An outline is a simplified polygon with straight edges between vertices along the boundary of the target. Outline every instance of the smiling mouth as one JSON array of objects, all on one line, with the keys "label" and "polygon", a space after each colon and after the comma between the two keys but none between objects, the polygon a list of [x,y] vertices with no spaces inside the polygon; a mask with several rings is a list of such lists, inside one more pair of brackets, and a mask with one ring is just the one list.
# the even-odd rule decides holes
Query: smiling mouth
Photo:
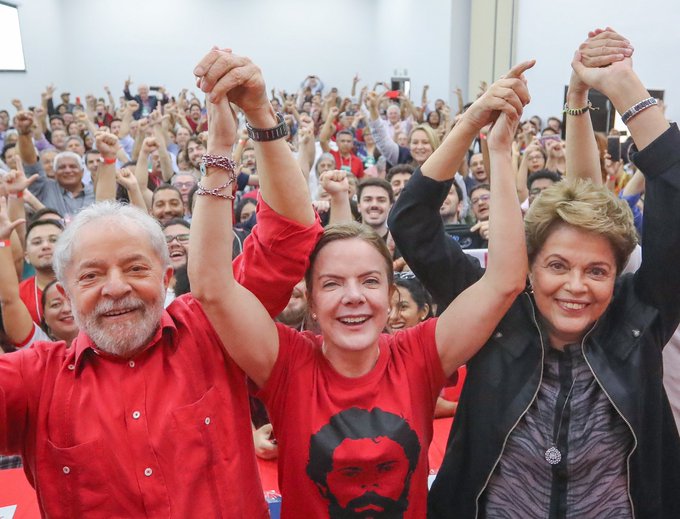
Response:
[{"label": "smiling mouth", "polygon": [[174,251],[170,254],[170,258],[181,258],[185,257],[185,253],[182,251]]},{"label": "smiling mouth", "polygon": [[589,305],[586,303],[582,303],[562,301],[558,301],[559,306],[564,309],[567,310],[574,311],[578,311],[583,309],[587,307]]},{"label": "smiling mouth", "polygon": [[122,316],[133,312],[139,309],[137,308],[127,308],[129,309],[124,309],[114,310],[101,314],[100,317],[109,318],[114,318]]},{"label": "smiling mouth", "polygon": [[357,326],[362,324],[369,320],[369,317],[365,316],[361,317],[346,317],[338,318],[338,322],[339,321],[343,324],[349,326]]}]

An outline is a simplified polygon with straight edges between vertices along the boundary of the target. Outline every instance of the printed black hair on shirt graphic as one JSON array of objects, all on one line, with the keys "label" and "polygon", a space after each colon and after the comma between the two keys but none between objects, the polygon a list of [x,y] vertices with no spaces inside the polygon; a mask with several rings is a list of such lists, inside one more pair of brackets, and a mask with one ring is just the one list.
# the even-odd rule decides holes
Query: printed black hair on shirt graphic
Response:
[{"label": "printed black hair on shirt graphic", "polygon": [[351,518],[401,518],[408,505],[408,499],[411,477],[417,465],[421,447],[417,434],[403,418],[395,414],[376,408],[369,410],[352,407],[331,417],[328,423],[311,437],[307,473],[329,504],[329,516],[334,519]]}]

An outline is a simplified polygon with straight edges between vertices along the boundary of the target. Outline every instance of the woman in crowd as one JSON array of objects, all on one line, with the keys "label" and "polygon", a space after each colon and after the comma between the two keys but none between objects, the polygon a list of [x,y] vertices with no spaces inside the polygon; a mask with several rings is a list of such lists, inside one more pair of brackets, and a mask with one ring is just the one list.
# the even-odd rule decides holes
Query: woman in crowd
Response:
[{"label": "woman in crowd", "polygon": [[413,273],[408,271],[404,272],[395,273],[394,278],[395,289],[392,295],[392,302],[391,311],[388,323],[392,331],[395,331],[413,327],[428,318],[433,316],[431,298],[423,286]]},{"label": "woman in crowd", "polygon": [[526,147],[520,161],[516,177],[516,183],[518,195],[520,202],[524,202],[529,197],[527,182],[529,175],[545,168],[546,162],[546,156],[545,152],[538,141],[534,141]]},{"label": "woman in crowd", "polygon": [[[0,246],[0,303],[5,332],[9,340],[15,348],[29,347],[34,341],[54,341],[63,340],[69,343],[77,336],[78,330],[72,315],[69,302],[60,291],[55,281],[50,282],[43,290],[41,301],[42,321],[40,327],[34,322],[28,309],[19,296],[19,282],[9,246]],[[0,195],[0,243],[8,243],[13,230],[21,224],[23,220],[10,221],[7,211],[7,201]]]},{"label": "woman in crowd", "polygon": [[[680,321],[680,276],[667,275],[677,270],[680,247],[680,134],[676,126],[670,127],[632,68],[630,43],[611,30],[594,31],[580,48],[571,65],[580,82],[605,94],[622,115],[638,149],[632,158],[645,174],[647,182],[642,267],[634,274],[620,274],[637,240],[629,208],[604,187],[574,180],[549,187],[533,202],[525,219],[530,287],[513,304],[488,344],[467,363],[468,375],[445,458],[429,496],[429,517],[618,517],[680,518],[680,441],[662,383],[662,349]],[[429,177],[425,171],[413,177],[399,199],[390,227],[401,250],[415,273],[426,272],[421,278],[442,305],[478,276],[451,239],[446,243],[437,228],[427,257],[413,257],[415,243],[402,247],[410,235],[416,237],[437,218],[432,200],[446,192],[445,175]],[[569,126],[580,125],[587,115],[587,89],[568,97]],[[579,139],[591,140],[590,149],[596,149],[591,129]],[[439,270],[432,272],[431,257],[439,258]],[[590,176],[599,175],[596,158]]]},{"label": "woman in crowd", "polygon": [[[390,329],[394,332],[416,326],[433,315],[432,303],[430,295],[413,273],[408,270],[403,272],[395,272],[394,277],[395,289],[392,296],[392,306],[388,322]],[[440,418],[453,416],[457,407],[457,402],[465,375],[465,366],[460,366],[457,371],[454,386],[443,389],[437,399],[434,412],[434,418]]]},{"label": "woman in crowd", "polygon": [[[193,295],[200,301],[232,357],[261,389],[259,394],[267,404],[279,444],[280,486],[284,497],[282,517],[331,517],[372,513],[388,516],[424,517],[427,486],[427,449],[431,439],[434,402],[447,377],[478,349],[524,284],[526,263],[520,213],[510,161],[510,145],[528,93],[522,79],[504,79],[472,112],[491,113],[493,107],[503,110],[489,135],[490,158],[496,172],[492,179],[496,195],[491,211],[490,263],[485,275],[446,309],[440,318],[392,335],[381,333],[387,323],[392,285],[392,260],[383,242],[374,232],[356,223],[329,227],[311,255],[306,279],[312,316],[320,324],[320,337],[274,324],[257,298],[234,281],[231,269],[222,259],[231,246],[231,217],[230,188],[234,172],[211,166],[201,182],[205,195],[198,198],[192,226],[192,243],[201,252],[190,259],[189,268]],[[228,101],[257,114],[252,126],[267,129],[277,125],[258,69],[245,59],[214,50],[200,68],[202,86],[211,93],[208,154],[228,155],[238,131]],[[283,139],[256,142],[271,135],[264,130],[254,130],[259,169],[298,168]],[[300,218],[311,221],[311,205],[305,190],[270,191],[263,182],[261,203],[275,209],[285,197],[305,197],[306,203],[299,206]],[[449,145],[431,156],[425,167],[451,167]],[[471,326],[461,330],[455,323],[464,318]],[[275,246],[286,248],[286,238]],[[516,70],[517,76],[531,63]]]},{"label": "woman in crowd", "polygon": [[390,165],[411,163],[415,166],[421,166],[440,145],[440,139],[429,124],[421,124],[413,128],[408,135],[408,147],[399,146],[388,134],[385,125],[379,114],[379,105],[382,98],[374,92],[369,92],[365,101],[370,113],[369,123],[376,145],[379,151]]}]

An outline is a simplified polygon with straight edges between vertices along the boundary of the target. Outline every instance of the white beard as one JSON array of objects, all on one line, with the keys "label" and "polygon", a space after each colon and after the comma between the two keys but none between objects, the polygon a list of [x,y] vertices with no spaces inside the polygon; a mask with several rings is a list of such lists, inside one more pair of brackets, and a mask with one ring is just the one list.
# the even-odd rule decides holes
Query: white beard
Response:
[{"label": "white beard", "polygon": [[[146,344],[153,335],[160,324],[162,314],[164,309],[165,287],[161,286],[158,297],[152,305],[145,305],[141,299],[131,296],[115,301],[102,301],[89,316],[82,316],[74,306],[72,310],[73,317],[80,330],[84,331],[92,340],[97,347],[103,351],[119,357],[130,357],[133,353]],[[134,322],[125,322],[117,323],[104,327],[99,325],[98,318],[105,313],[124,308],[142,308],[142,316]]]}]

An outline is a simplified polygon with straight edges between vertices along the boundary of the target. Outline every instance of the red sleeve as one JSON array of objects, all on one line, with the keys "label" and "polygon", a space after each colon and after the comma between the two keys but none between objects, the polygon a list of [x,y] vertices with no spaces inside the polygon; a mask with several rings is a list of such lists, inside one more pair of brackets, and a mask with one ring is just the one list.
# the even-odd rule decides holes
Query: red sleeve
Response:
[{"label": "red sleeve", "polygon": [[[26,428],[28,424],[29,402],[29,394],[27,381],[25,381],[22,366],[31,368],[39,363],[21,362],[26,356],[35,357],[35,352],[27,350],[8,354],[0,355],[0,454],[9,455],[20,453],[26,434]],[[37,377],[37,373],[31,375]]]},{"label": "red sleeve", "polygon": [[258,195],[257,214],[257,222],[250,236],[245,240],[243,252],[233,262],[235,279],[258,298],[272,317],[278,315],[287,305],[294,286],[303,278],[309,263],[309,257],[323,231],[318,216],[313,224],[306,227],[297,222],[283,217],[270,208],[262,198]]}]

